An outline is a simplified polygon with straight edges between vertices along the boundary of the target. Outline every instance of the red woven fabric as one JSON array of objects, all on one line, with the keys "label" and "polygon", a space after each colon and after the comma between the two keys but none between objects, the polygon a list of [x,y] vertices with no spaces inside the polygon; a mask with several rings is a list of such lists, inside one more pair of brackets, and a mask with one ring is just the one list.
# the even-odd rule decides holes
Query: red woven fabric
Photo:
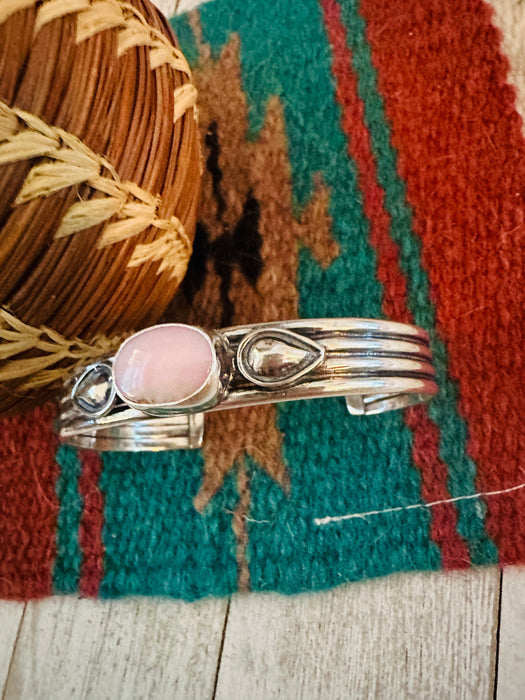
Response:
[{"label": "red woven fabric", "polygon": [[[399,153],[399,172],[406,182],[408,199],[414,210],[414,229],[423,241],[422,261],[434,286],[438,328],[448,347],[450,372],[460,385],[460,407],[468,423],[470,436],[468,451],[478,466],[478,490],[488,491],[512,487],[524,480],[525,468],[523,333],[525,207],[524,203],[525,153],[521,119],[515,109],[515,92],[507,83],[508,62],[500,52],[500,34],[491,24],[491,10],[482,2],[460,1],[451,4],[424,0],[407,0],[400,14],[394,4],[363,0],[361,6],[387,116],[391,120],[393,144]],[[525,491],[519,491],[488,502],[487,530],[498,546],[502,564],[525,560]],[[494,235],[494,221],[502,221],[503,235]],[[468,36],[472,50],[467,54],[460,49]],[[459,83],[463,86],[459,99],[455,89]],[[481,306],[472,303],[473,298],[484,300]],[[480,15],[485,21],[480,32]],[[417,130],[417,142],[411,136]]]}]

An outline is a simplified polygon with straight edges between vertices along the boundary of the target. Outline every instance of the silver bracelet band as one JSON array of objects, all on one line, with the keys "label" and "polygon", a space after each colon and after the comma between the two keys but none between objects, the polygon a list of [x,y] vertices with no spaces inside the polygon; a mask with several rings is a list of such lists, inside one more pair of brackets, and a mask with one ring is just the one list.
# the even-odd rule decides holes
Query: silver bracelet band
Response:
[{"label": "silver bracelet band", "polygon": [[166,324],[145,329],[127,339],[114,356],[81,369],[69,381],[60,404],[58,430],[61,441],[80,447],[101,450],[139,450],[197,448],[203,443],[203,412],[302,399],[344,396],[351,414],[371,414],[404,407],[429,400],[437,391],[428,335],[417,327],[393,322],[367,319],[338,318],[284,321],[210,331],[181,324]]}]

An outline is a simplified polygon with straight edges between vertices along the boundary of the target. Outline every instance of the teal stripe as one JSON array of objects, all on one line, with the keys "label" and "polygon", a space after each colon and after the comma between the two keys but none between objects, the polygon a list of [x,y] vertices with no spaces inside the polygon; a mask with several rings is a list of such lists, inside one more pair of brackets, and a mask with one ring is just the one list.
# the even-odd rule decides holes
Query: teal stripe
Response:
[{"label": "teal stripe", "polygon": [[58,451],[56,459],[61,471],[57,479],[56,488],[59,504],[59,510],[57,520],[57,531],[56,540],[57,552],[53,570],[53,585],[56,593],[76,593],[78,589],[82,556],[78,535],[82,512],[82,501],[78,491],[78,482],[81,472],[81,464],[76,450],[66,446],[61,446]]},{"label": "teal stripe", "polygon": [[237,566],[235,552],[236,544],[232,529],[232,518],[238,499],[231,477],[226,479],[225,486],[202,515],[193,507],[193,499],[199,488],[203,471],[202,454],[198,451],[177,451],[179,452],[104,453],[100,485],[105,504],[103,538],[105,552],[104,576],[100,589],[100,597],[117,597],[125,595],[161,595],[190,600],[210,596],[229,596],[236,588]]},{"label": "teal stripe", "polygon": [[[357,0],[342,0],[342,16],[348,31],[348,43],[353,55],[354,68],[358,77],[358,90],[365,107],[365,118],[371,137],[372,148],[377,162],[378,180],[385,192],[385,206],[391,218],[391,237],[399,246],[401,268],[407,280],[408,304],[416,323],[430,332],[440,391],[428,408],[430,415],[441,430],[440,456],[449,467],[448,487],[452,497],[475,494],[476,464],[467,456],[467,426],[458,411],[458,388],[449,375],[447,351],[436,330],[436,313],[430,298],[430,286],[428,276],[421,264],[421,241],[413,230],[413,214],[407,202],[405,184],[398,175],[396,153],[391,144],[391,130],[385,116],[385,107],[377,85],[377,75],[371,59],[370,47],[366,40],[366,24],[359,14]],[[497,549],[485,531],[486,505],[480,501],[457,502],[458,518],[458,532],[467,540],[473,564],[495,563],[498,559]]]},{"label": "teal stripe", "polygon": [[187,15],[183,14],[171,21],[176,27],[176,38],[189,64],[192,65],[198,60],[199,54],[193,31],[188,20]]},{"label": "teal stripe", "polygon": [[[421,476],[411,465],[411,434],[398,413],[363,418],[349,417],[342,399],[310,402],[296,402],[279,407],[279,426],[284,435],[284,454],[291,476],[292,492],[286,495],[274,481],[252,463],[252,502],[249,523],[249,557],[253,586],[259,590],[276,589],[289,592],[311,588],[325,588],[343,582],[405,569],[433,569],[441,567],[440,550],[429,538],[430,513],[412,510],[402,516],[327,528],[315,527],[314,517],[377,509],[420,502]],[[311,196],[314,175],[320,172],[331,193],[330,212],[334,221],[333,235],[340,245],[341,256],[324,271],[305,248],[301,249],[298,273],[301,316],[381,316],[382,288],[376,278],[376,256],[369,242],[369,224],[363,212],[355,165],[349,158],[331,71],[331,53],[317,0],[294,3],[269,3],[263,0],[241,3],[236,0],[205,4],[201,11],[202,31],[216,58],[233,30],[241,36],[242,82],[249,103],[250,135],[255,140],[264,120],[268,98],[278,94],[284,107],[296,208],[298,212]]]}]

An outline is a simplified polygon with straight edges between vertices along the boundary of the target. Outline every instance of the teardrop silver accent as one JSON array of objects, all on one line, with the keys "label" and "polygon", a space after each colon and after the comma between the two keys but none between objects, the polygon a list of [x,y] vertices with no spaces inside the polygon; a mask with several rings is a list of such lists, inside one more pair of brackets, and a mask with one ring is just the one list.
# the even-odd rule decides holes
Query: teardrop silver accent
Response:
[{"label": "teardrop silver accent", "polygon": [[275,389],[292,384],[319,365],[323,360],[325,351],[321,345],[311,339],[292,331],[274,328],[264,328],[248,334],[239,345],[237,352],[237,365],[239,370],[245,378],[257,385],[269,389]]},{"label": "teardrop silver accent", "polygon": [[111,407],[114,401],[116,393],[112,373],[112,366],[106,363],[96,363],[88,366],[76,382],[71,392],[71,398],[74,404],[82,411],[91,416],[100,416],[107,412]]}]

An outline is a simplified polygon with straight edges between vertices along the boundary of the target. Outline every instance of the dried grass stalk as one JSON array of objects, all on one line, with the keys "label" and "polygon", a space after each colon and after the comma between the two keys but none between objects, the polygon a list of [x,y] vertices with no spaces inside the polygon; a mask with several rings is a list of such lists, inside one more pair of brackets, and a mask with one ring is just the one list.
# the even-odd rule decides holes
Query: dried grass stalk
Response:
[{"label": "dried grass stalk", "polygon": [[74,365],[109,352],[122,334],[159,320],[178,287],[188,263],[195,226],[201,169],[195,106],[196,94],[188,64],[176,45],[165,19],[145,0],[3,0],[0,9],[0,186],[3,194],[0,204],[0,414],[12,413],[52,395],[52,389]]}]

